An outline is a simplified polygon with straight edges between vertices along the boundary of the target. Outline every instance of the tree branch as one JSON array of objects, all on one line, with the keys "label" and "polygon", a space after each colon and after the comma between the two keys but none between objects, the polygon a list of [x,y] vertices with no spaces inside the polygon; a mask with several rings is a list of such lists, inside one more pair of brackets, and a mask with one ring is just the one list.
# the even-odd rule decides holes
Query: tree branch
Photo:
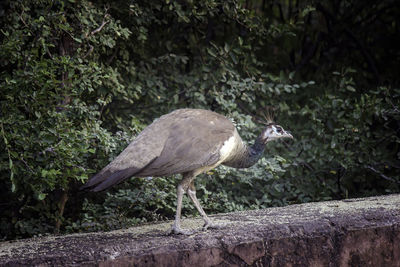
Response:
[{"label": "tree branch", "polygon": [[109,16],[109,14],[105,14],[105,15],[101,24],[97,29],[94,30],[89,34],[93,35],[101,31],[105,25],[110,21],[106,20]]},{"label": "tree branch", "polygon": [[[89,35],[93,35],[101,31],[108,22],[109,24],[109,20],[106,20],[111,16],[107,13],[108,9],[106,9],[105,14],[103,18],[102,22],[100,26],[94,30],[89,33],[91,34],[86,34],[86,39]],[[93,46],[89,44],[89,49],[85,55],[83,56],[83,60],[84,59],[88,56],[93,52],[94,48]]]},{"label": "tree branch", "polygon": [[368,169],[369,169],[380,176],[381,177],[386,180],[400,184],[400,182],[392,178],[387,176],[381,172],[377,170],[373,167],[373,166],[369,165],[364,166]]},{"label": "tree branch", "polygon": [[84,59],[91,54],[94,48],[92,45],[89,45],[89,49],[85,55],[83,56],[83,60]]}]

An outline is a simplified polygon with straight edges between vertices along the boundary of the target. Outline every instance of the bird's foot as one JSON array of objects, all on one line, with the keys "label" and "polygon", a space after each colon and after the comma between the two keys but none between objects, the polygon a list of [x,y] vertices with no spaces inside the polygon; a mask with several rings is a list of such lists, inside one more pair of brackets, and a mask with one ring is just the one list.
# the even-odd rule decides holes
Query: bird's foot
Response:
[{"label": "bird's foot", "polygon": [[213,223],[210,221],[206,221],[203,226],[203,231],[204,231],[208,229],[221,229],[225,227],[227,225],[225,224],[219,224]]},{"label": "bird's foot", "polygon": [[193,230],[188,230],[182,229],[182,228],[175,225],[174,224],[168,232],[169,235],[176,234],[187,235],[191,235],[197,232]]}]

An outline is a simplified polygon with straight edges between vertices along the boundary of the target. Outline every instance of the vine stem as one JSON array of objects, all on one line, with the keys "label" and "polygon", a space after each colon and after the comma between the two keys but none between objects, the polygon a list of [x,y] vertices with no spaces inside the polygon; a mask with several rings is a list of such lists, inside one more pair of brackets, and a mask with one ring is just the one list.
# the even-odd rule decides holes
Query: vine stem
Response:
[{"label": "vine stem", "polygon": [[62,224],[62,220],[65,207],[66,204],[68,200],[68,192],[64,190],[63,189],[58,205],[59,209],[57,218],[56,219],[55,227],[54,232],[55,234],[59,234],[61,225]]},{"label": "vine stem", "polygon": [[1,130],[3,138],[8,155],[9,161],[10,175],[10,179],[12,184],[11,191],[15,193],[16,187],[14,179],[13,162],[11,155],[11,150],[10,152],[8,141],[5,135],[4,126],[2,121],[1,123]]}]

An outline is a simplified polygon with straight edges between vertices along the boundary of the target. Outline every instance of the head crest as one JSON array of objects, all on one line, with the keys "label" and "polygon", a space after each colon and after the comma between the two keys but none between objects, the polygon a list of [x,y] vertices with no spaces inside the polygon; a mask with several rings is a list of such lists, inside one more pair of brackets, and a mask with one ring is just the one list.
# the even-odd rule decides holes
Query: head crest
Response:
[{"label": "head crest", "polygon": [[274,119],[274,114],[275,112],[273,108],[269,106],[267,107],[262,109],[258,109],[256,112],[257,115],[253,115],[253,120],[257,122],[262,124],[267,125],[275,124]]},{"label": "head crest", "polygon": [[274,123],[274,119],[275,111],[272,107],[266,107],[264,115],[264,119],[266,120],[267,124],[271,124]]}]

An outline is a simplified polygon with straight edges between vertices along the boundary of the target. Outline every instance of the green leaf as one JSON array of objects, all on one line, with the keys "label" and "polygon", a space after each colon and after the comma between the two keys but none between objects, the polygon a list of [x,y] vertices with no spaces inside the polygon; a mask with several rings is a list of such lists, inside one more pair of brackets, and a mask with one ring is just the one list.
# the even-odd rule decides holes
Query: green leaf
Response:
[{"label": "green leaf", "polygon": [[229,46],[226,42],[224,46],[224,50],[227,54],[229,51]]},{"label": "green leaf", "polygon": [[39,193],[37,199],[40,200],[44,200],[46,198],[47,194],[43,193]]},{"label": "green leaf", "polygon": [[217,56],[212,49],[208,48],[207,49],[208,54],[209,54],[214,57],[218,57]]}]

